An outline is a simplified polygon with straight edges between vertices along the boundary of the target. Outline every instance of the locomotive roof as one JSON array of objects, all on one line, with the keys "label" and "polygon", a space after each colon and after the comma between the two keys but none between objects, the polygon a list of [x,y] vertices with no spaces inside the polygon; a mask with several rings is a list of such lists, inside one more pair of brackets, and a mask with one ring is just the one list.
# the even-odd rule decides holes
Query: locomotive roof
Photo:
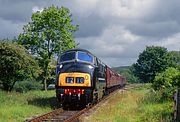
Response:
[{"label": "locomotive roof", "polygon": [[76,49],[71,49],[64,52],[65,53],[73,51],[79,51],[86,52],[90,54],[94,57],[97,58],[100,62],[104,64],[102,61],[89,51],[85,49],[79,48],[74,48]]},{"label": "locomotive roof", "polygon": [[[64,53],[74,51],[79,51],[86,52],[90,54],[98,59],[98,58],[89,51],[85,49],[79,48],[73,48],[75,49],[70,49],[62,53]],[[111,69],[113,68],[110,68],[110,67],[106,65],[112,72],[117,73],[115,74],[122,76],[115,71]],[[101,62],[101,63],[105,64],[102,62]],[[100,59],[99,58],[99,60],[100,60]]]},{"label": "locomotive roof", "polygon": [[86,52],[94,56],[92,53],[87,50],[79,48],[74,48],[76,49],[70,49],[62,53],[64,53],[72,51],[79,51]]}]

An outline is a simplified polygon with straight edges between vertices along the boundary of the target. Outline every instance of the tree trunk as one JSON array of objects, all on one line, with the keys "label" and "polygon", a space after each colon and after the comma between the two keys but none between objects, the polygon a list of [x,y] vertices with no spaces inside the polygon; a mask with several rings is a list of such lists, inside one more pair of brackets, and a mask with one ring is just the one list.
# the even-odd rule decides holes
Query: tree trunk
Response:
[{"label": "tree trunk", "polygon": [[47,80],[48,79],[44,78],[44,90],[47,91]]},{"label": "tree trunk", "polygon": [[10,88],[10,85],[7,83],[3,83],[3,90],[8,92]]},{"label": "tree trunk", "polygon": [[9,91],[11,92],[16,82],[15,80],[11,86],[10,85]]},{"label": "tree trunk", "polygon": [[44,75],[44,90],[47,91],[47,80],[48,68],[48,64],[50,63],[46,63],[45,65],[45,69],[43,70],[45,70]]}]

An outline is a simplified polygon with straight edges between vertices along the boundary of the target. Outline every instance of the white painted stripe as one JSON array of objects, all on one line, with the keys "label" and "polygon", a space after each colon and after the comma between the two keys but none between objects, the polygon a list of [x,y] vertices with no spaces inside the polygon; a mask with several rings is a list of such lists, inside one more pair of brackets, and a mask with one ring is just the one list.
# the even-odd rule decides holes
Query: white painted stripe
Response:
[{"label": "white painted stripe", "polygon": [[98,80],[105,80],[105,78],[98,78]]}]

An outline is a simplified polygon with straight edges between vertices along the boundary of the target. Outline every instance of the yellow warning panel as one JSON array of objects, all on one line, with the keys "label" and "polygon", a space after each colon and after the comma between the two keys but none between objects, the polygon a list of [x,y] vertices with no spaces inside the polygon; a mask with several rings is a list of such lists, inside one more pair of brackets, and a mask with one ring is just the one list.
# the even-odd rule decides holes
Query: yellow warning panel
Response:
[{"label": "yellow warning panel", "polygon": [[73,72],[71,73],[61,73],[59,76],[59,80],[58,85],[61,86],[76,86],[87,87],[91,87],[91,79],[90,74],[86,73]]}]

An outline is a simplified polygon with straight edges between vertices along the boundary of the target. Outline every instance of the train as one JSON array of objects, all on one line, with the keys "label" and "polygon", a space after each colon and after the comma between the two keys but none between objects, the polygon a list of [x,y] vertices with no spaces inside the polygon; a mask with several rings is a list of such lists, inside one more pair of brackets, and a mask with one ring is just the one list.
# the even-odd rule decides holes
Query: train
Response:
[{"label": "train", "polygon": [[88,50],[82,49],[70,49],[61,54],[58,58],[58,61],[56,69],[56,82],[55,86],[56,90],[56,96],[58,100],[61,104],[63,106],[86,106],[97,102],[105,96],[115,90],[125,86],[126,82],[126,78],[112,70],[112,69],[105,64],[98,58],[90,52]]}]

